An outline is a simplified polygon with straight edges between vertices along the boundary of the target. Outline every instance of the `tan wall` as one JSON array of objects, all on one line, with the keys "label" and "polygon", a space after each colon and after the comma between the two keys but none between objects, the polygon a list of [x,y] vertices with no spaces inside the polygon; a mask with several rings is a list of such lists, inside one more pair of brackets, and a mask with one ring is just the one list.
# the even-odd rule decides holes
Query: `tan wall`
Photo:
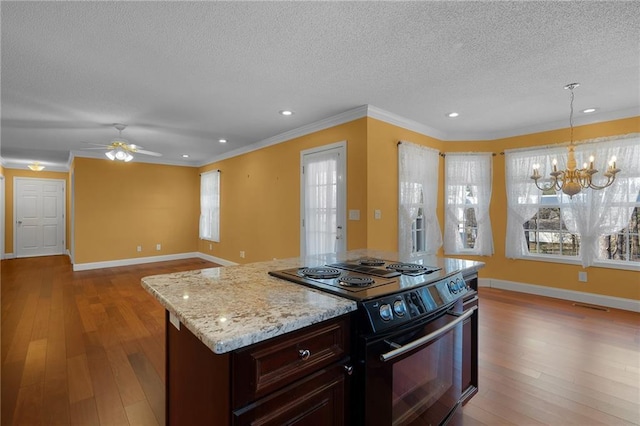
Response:
[{"label": "tan wall", "polygon": [[[347,249],[367,248],[393,250],[397,249],[397,141],[405,140],[444,151],[475,151],[499,153],[507,149],[545,145],[567,141],[569,137],[567,129],[489,141],[444,142],[371,118],[364,118],[197,169],[193,168],[135,163],[126,164],[94,159],[76,158],[73,165],[76,189],[76,263],[94,262],[197,251],[240,263],[295,256],[299,255],[300,195],[300,151],[347,140],[347,209],[360,209],[360,221],[348,221]],[[640,300],[637,272],[595,267],[588,268],[588,283],[578,283],[577,276],[581,266],[504,258],[506,230],[506,195],[504,177],[504,157],[498,154],[494,158],[493,189],[491,212],[494,234],[495,254],[490,257],[457,256],[483,261],[487,264],[480,274],[484,277]],[[221,243],[198,241],[199,195],[199,172],[220,168],[222,186]],[[5,168],[2,172],[6,179],[6,253],[13,251],[13,176],[65,178],[69,194],[69,173],[23,171]],[[640,117],[575,127],[575,140],[640,132]],[[444,163],[441,159],[439,201],[437,209],[438,220],[443,227],[443,183]],[[382,210],[382,220],[372,219],[375,208]],[[246,252],[245,260],[238,257],[241,250]],[[142,253],[136,252],[136,245],[143,245]],[[154,250],[157,243],[162,244],[162,251]],[[623,158],[618,162],[624,170]]]},{"label": "tan wall", "polygon": [[[534,134],[482,142],[446,142],[445,149],[452,152],[476,151],[481,152],[492,152],[497,154],[493,159],[493,186],[490,213],[494,238],[495,254],[491,257],[457,256],[486,262],[486,267],[480,272],[481,276],[498,279],[591,293],[633,299],[640,299],[640,282],[637,272],[597,267],[587,267],[588,283],[578,282],[578,272],[583,270],[581,266],[547,262],[505,259],[506,221],[507,217],[506,204],[505,165],[504,156],[499,154],[507,149],[539,146],[569,141],[569,133],[567,129]],[[626,119],[578,127],[574,128],[574,140],[578,141],[593,138],[640,132],[640,117]],[[618,166],[624,170],[624,159],[618,159]]]},{"label": "tan wall", "polygon": [[10,254],[14,254],[14,178],[19,177],[46,179],[57,179],[65,181],[66,191],[65,208],[67,213],[65,219],[66,232],[65,239],[65,248],[68,250],[70,246],[70,203],[69,192],[70,187],[69,182],[69,176],[67,172],[52,172],[46,171],[36,172],[28,170],[5,168],[1,171],[5,178],[5,253]]},{"label": "tan wall", "polygon": [[[84,263],[193,252],[197,251],[199,207],[199,180],[197,168],[136,163],[124,163],[98,159],[76,158],[74,162],[75,202],[75,263]],[[142,245],[142,252],[135,251],[138,245]],[[161,244],[161,251],[156,250],[157,243]]]},{"label": "tan wall", "polygon": [[[372,249],[396,251],[398,247],[398,152],[397,143],[402,140],[436,149],[442,150],[443,143],[439,140],[375,119],[367,118],[368,128],[368,162],[367,181],[368,207],[366,215],[369,219],[369,226],[367,230],[368,248]],[[438,199],[443,200],[443,189],[442,185],[444,177],[442,157],[440,163],[439,190]],[[437,207],[437,215],[441,225],[444,213],[441,201]],[[381,220],[374,219],[374,212],[377,209],[381,210]]]},{"label": "tan wall", "polygon": [[[256,151],[208,165],[200,169],[200,172],[216,169],[221,169],[221,222],[220,243],[201,240],[198,246],[201,252],[239,263],[243,263],[298,256],[300,251],[300,154],[303,150],[347,140],[347,208],[364,211],[366,207],[366,119],[363,118]],[[347,249],[366,248],[366,220],[348,221]],[[243,260],[239,256],[239,251],[245,251],[246,256]]]}]

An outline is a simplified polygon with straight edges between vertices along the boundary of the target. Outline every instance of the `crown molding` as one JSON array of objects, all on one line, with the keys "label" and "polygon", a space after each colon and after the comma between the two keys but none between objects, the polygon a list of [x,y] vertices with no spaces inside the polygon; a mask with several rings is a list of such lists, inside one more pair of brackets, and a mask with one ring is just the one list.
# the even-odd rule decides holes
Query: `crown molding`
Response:
[{"label": "crown molding", "polygon": [[316,132],[368,116],[369,105],[363,105],[333,116],[274,136],[244,147],[233,150],[218,156],[213,157],[199,165],[203,166],[234,157],[284,142]]},{"label": "crown molding", "polygon": [[[544,132],[569,128],[569,124],[567,120],[557,120],[557,121],[542,123],[524,127],[496,132],[479,132],[457,133],[448,133],[441,141],[488,141]],[[640,116],[640,109],[636,107],[600,113],[582,114],[574,117],[574,126],[586,125]]]},{"label": "crown molding", "polygon": [[[33,161],[9,160],[3,160],[2,163],[3,168],[10,169],[25,170],[29,170],[26,165]],[[39,162],[46,167],[43,171],[52,172],[68,172],[69,168],[62,164],[53,163],[49,162]],[[33,173],[38,173],[37,171]]]},{"label": "crown molding", "polygon": [[[136,155],[130,163],[139,163],[163,165],[191,167],[199,167],[199,165],[195,163],[191,163],[183,161],[177,161],[167,160],[156,157],[140,155]],[[94,153],[83,151],[71,151],[67,165],[67,168],[70,169],[72,161],[76,158],[89,158],[107,161],[113,161],[106,158],[101,152]]]},{"label": "crown molding", "polygon": [[400,127],[430,137],[441,140],[447,140],[447,134],[436,129],[418,122],[406,118],[371,105],[368,105],[367,116]]}]

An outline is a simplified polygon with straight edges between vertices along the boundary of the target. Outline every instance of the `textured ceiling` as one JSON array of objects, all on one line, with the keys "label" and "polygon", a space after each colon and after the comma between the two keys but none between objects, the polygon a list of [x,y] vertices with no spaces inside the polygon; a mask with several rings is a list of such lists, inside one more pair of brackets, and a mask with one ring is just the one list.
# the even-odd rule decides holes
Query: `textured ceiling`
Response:
[{"label": "textured ceiling", "polygon": [[[108,143],[116,134],[111,123],[128,123],[123,136],[149,150],[162,153],[166,163],[199,165],[278,137],[365,105],[428,129],[427,133],[445,140],[489,139],[568,126],[568,92],[561,87],[577,80],[575,108],[598,107],[596,114],[575,116],[576,124],[640,115],[640,2],[115,2],[1,2],[1,156],[6,167],[38,159],[53,168],[66,166],[70,155],[102,155],[83,142]],[[290,118],[277,114],[283,108],[296,111]],[[461,113],[455,120],[444,117],[450,110]],[[220,137],[230,140],[224,145],[217,142]],[[136,161],[155,160],[138,155]]]}]

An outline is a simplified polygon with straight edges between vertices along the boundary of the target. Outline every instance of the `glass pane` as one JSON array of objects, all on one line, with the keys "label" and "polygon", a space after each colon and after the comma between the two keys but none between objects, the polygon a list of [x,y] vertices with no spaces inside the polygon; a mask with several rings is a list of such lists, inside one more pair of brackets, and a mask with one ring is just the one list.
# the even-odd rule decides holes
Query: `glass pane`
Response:
[{"label": "glass pane", "polygon": [[463,247],[471,249],[475,247],[475,242],[477,238],[477,228],[467,227],[463,236]]},{"label": "glass pane", "polygon": [[539,252],[543,254],[560,254],[560,234],[556,232],[538,232],[539,244]]},{"label": "glass pane", "polygon": [[579,253],[579,240],[578,236],[568,233],[564,233],[566,234],[562,234],[562,255],[571,256],[577,256]]},{"label": "glass pane", "polygon": [[561,223],[560,208],[540,208],[538,215],[538,225],[539,229],[544,230],[561,230]]}]

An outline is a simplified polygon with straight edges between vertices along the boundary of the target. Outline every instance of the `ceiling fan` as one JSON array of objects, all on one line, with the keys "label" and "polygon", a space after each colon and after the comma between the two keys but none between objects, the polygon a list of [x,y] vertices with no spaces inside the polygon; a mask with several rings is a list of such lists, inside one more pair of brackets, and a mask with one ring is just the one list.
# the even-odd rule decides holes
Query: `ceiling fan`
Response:
[{"label": "ceiling fan", "polygon": [[128,125],[114,122],[113,127],[119,132],[118,137],[114,139],[107,145],[101,144],[87,143],[87,144],[96,146],[96,148],[86,148],[89,149],[99,149],[108,150],[105,154],[110,160],[128,162],[134,158],[133,154],[143,154],[158,157],[162,156],[161,153],[145,150],[140,145],[131,144],[121,136],[122,132]]}]

